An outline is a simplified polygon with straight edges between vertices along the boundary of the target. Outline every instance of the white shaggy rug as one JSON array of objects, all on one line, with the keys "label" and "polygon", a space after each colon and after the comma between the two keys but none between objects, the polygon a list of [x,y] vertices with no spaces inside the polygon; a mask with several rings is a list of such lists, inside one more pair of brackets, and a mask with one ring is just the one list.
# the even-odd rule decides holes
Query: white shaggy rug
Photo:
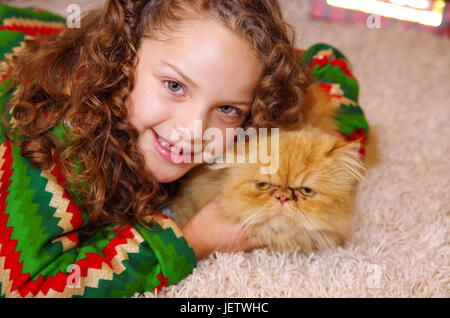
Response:
[{"label": "white shaggy rug", "polygon": [[[363,25],[352,26],[308,19],[308,0],[280,0],[287,20],[297,30],[298,38],[297,46],[305,48],[316,42],[326,42],[342,50],[352,63],[354,73],[361,83],[360,102],[372,129],[366,159],[369,169],[358,189],[352,238],[345,247],[313,254],[308,256],[294,253],[281,254],[260,250],[249,253],[217,254],[199,262],[193,274],[178,284],[163,289],[156,297],[450,297],[450,156],[450,91],[448,85],[450,81],[450,39],[419,31],[408,30],[400,26],[383,26],[379,29],[370,29]],[[52,9],[51,1],[34,1],[33,5],[41,4],[43,8]],[[67,1],[67,3],[93,3],[89,1]],[[8,1],[14,5],[19,5],[21,1]],[[143,297],[155,297],[150,292]]]}]

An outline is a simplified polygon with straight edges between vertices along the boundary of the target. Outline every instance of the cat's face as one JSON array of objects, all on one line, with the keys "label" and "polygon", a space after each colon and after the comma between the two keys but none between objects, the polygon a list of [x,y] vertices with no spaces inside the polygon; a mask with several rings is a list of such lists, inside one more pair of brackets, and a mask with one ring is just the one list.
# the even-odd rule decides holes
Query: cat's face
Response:
[{"label": "cat's face", "polygon": [[350,234],[353,200],[355,187],[364,169],[358,152],[359,143],[348,144],[337,137],[326,134],[315,128],[306,128],[299,131],[279,131],[279,167],[277,172],[272,174],[260,174],[260,164],[236,164],[229,167],[222,194],[221,209],[227,218],[240,222],[252,233],[257,234],[267,241],[270,249],[281,250],[297,249],[305,252],[342,244]]}]

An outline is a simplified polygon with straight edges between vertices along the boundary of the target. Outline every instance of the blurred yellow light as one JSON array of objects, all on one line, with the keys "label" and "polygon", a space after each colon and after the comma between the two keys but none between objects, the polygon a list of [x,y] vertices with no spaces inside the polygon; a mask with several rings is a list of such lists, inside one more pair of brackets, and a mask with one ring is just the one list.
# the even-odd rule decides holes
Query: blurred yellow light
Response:
[{"label": "blurred yellow light", "polygon": [[402,6],[407,5],[414,8],[421,9],[426,9],[429,7],[430,1],[431,0],[389,0],[391,3]]},{"label": "blurred yellow light", "polygon": [[415,6],[415,8],[407,7],[403,5],[374,0],[326,0],[329,5],[346,9],[357,10],[363,12],[406,21],[415,22],[426,25],[436,27],[442,23],[443,17],[443,10],[445,6],[444,0],[436,0],[431,11],[417,9],[420,5],[424,5],[423,1],[415,2],[411,0],[407,1],[390,1],[398,3],[404,2],[411,6]]}]

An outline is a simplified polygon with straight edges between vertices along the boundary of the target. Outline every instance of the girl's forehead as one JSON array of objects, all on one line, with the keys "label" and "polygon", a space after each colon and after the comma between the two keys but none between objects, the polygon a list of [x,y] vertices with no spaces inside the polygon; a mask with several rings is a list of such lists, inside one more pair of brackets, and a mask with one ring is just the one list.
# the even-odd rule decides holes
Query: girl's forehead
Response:
[{"label": "girl's forehead", "polygon": [[256,53],[248,40],[245,39],[234,31],[224,25],[209,18],[203,18],[195,20],[191,19],[181,21],[174,25],[170,29],[166,29],[159,31],[154,31],[160,35],[159,41],[162,45],[172,49],[175,48],[182,49],[187,46],[206,44],[211,47],[215,47],[221,44],[224,46],[231,46],[235,49],[246,50],[250,54],[256,55]]},{"label": "girl's forehead", "polygon": [[250,44],[244,39],[233,31],[213,21],[207,20],[186,22],[177,26],[177,32],[174,32],[168,40],[144,39],[141,46],[141,60],[147,65],[146,69],[155,68],[161,69],[163,68],[180,73],[199,86],[208,87],[211,83],[211,78],[215,79],[214,87],[223,86],[230,88],[235,85],[245,91],[253,90],[255,82],[259,81],[262,71],[262,64]]}]

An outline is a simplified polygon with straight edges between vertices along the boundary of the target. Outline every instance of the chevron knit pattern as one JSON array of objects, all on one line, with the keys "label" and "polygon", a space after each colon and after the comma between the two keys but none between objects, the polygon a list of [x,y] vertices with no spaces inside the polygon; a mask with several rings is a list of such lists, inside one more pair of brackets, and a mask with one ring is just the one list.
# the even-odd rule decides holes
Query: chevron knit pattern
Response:
[{"label": "chevron knit pattern", "polygon": [[[196,264],[195,254],[189,246],[174,222],[162,215],[158,218],[158,222],[150,230],[137,224],[114,233],[108,231],[111,226],[100,231],[86,243],[80,246],[78,239],[78,230],[87,223],[87,216],[77,205],[68,191],[63,187],[64,177],[55,166],[45,171],[36,170],[20,154],[20,149],[4,138],[4,126],[0,126],[0,296],[5,297],[129,297],[138,292],[148,291],[157,292],[164,286],[176,283],[191,273]],[[0,6],[0,62],[6,55],[15,53],[20,49],[25,39],[31,39],[35,41],[44,40],[66,28],[64,19],[50,13],[31,9],[22,9],[6,6]],[[0,74],[0,108],[14,95],[14,89],[9,89],[11,68]]]}]

